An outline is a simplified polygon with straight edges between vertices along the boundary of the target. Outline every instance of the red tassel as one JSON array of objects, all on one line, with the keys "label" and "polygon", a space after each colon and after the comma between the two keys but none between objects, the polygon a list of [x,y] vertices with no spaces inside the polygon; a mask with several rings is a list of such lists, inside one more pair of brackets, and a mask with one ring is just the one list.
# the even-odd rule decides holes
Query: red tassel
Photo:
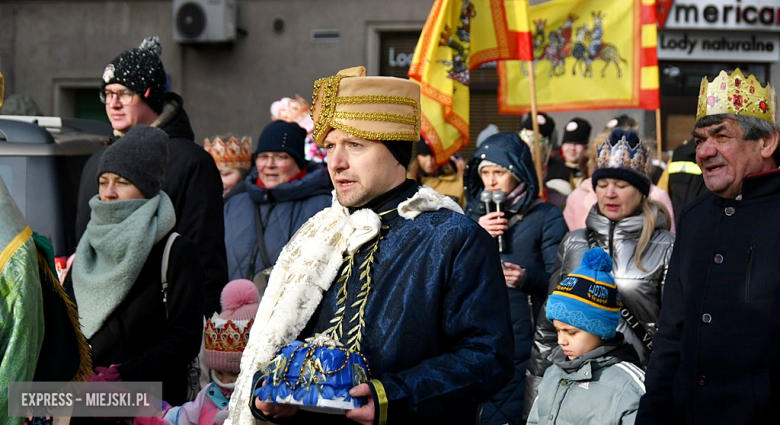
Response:
[{"label": "red tassel", "polygon": [[144,95],[144,98],[148,98],[150,94],[150,87],[148,87]]}]

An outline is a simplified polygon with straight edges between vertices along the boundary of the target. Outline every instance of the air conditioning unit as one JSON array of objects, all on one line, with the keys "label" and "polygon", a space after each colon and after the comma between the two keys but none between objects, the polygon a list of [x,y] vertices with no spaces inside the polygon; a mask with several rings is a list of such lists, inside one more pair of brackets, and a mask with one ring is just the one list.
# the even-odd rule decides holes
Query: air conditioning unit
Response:
[{"label": "air conditioning unit", "polygon": [[205,43],[228,42],[236,39],[237,0],[173,0],[173,37],[175,41],[182,43]]}]

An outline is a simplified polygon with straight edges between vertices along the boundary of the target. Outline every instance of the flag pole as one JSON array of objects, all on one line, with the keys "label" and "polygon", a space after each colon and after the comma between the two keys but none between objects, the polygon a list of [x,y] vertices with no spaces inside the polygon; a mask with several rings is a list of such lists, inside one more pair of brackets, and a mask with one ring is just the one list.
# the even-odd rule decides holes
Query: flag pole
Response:
[{"label": "flag pole", "polygon": [[531,118],[534,137],[533,158],[535,169],[539,185],[538,189],[540,198],[544,196],[544,187],[541,152],[539,128],[537,118],[538,114],[535,87],[535,70],[533,61],[532,59],[530,67],[531,71],[529,74],[530,95],[531,105]]},{"label": "flag pole", "polygon": [[[539,186],[538,191],[540,199],[544,197],[545,187],[543,179],[542,161],[539,129],[537,117],[538,115],[536,94],[535,85],[535,73],[534,58],[535,54],[533,49],[531,49],[531,55],[529,79],[529,90],[531,105],[531,118],[534,137],[533,160]],[[526,25],[529,30],[532,28],[529,10],[529,5],[527,1],[523,1],[521,4],[525,15]]]},{"label": "flag pole", "polygon": [[657,154],[659,163],[659,167],[662,167],[663,163],[663,149],[662,130],[661,115],[661,111],[660,107],[655,110],[656,131],[657,147]]}]

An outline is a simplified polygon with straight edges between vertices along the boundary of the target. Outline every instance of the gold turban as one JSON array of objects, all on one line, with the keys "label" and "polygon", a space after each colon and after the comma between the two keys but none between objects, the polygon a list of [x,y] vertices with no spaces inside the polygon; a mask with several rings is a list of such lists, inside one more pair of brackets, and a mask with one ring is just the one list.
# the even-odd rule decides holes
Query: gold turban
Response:
[{"label": "gold turban", "polygon": [[361,66],[340,70],[337,75],[317,80],[314,84],[312,104],[312,117],[314,123],[313,140],[323,148],[325,137],[331,129],[336,128],[355,136],[370,140],[383,141],[420,141],[420,89],[418,84],[408,80],[390,77],[365,77],[365,68]]}]

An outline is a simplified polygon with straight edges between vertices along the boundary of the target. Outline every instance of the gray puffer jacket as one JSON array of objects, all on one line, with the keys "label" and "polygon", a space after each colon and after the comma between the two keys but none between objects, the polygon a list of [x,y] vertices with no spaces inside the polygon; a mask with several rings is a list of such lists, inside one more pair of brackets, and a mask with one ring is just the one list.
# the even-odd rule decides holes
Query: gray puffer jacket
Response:
[{"label": "gray puffer jacket", "polygon": [[569,362],[559,347],[552,351],[551,359],[554,364],[548,369],[539,387],[539,396],[533,406],[527,424],[564,424],[583,423],[605,425],[625,425],[634,424],[641,396],[645,393],[644,372],[636,363],[635,354],[631,346],[625,343],[621,345],[604,345]]},{"label": "gray puffer jacket", "polygon": [[[613,274],[623,305],[639,320],[629,324],[622,317],[617,329],[634,348],[639,356],[642,366],[646,366],[650,356],[649,351],[631,325],[644,327],[652,336],[655,331],[661,307],[662,291],[673,246],[675,236],[667,230],[669,226],[668,218],[662,209],[651,203],[657,217],[654,232],[642,258],[643,272],[635,263],[635,249],[643,226],[642,215],[631,216],[615,223],[599,213],[596,203],[592,208],[586,221],[586,228],[570,231],[559,245],[555,268],[550,280],[549,292],[558,283],[579,266],[583,255],[590,247],[589,235],[592,234],[593,242],[607,251],[613,259]],[[538,384],[545,371],[551,364],[548,358],[553,348],[557,347],[557,336],[552,323],[546,319],[546,309],[542,308],[538,320],[529,365],[526,373],[525,418],[536,395]]]}]

